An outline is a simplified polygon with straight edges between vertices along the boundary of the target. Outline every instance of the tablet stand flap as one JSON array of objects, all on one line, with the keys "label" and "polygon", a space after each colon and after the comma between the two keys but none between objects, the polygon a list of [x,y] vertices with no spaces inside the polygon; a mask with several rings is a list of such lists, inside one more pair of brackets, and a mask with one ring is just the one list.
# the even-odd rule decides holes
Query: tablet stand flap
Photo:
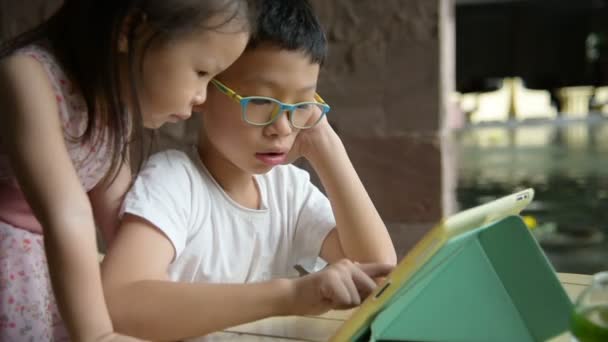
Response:
[{"label": "tablet stand flap", "polygon": [[452,239],[397,293],[386,308],[375,317],[371,325],[370,341],[497,341],[543,341],[568,329],[572,305],[549,262],[519,216],[511,216]]}]

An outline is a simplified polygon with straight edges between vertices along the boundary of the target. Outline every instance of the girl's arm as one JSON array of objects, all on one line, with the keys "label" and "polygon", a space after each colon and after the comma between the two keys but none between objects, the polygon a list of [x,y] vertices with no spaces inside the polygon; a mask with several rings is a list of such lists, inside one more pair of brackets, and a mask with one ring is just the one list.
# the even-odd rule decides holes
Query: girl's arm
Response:
[{"label": "girl's arm", "polygon": [[101,182],[94,187],[88,194],[93,210],[95,220],[101,232],[106,246],[110,245],[117,231],[119,224],[119,217],[120,207],[131,182],[131,170],[127,159],[119,170],[115,178],[112,183],[108,184]]},{"label": "girl's arm", "polygon": [[74,341],[92,341],[110,333],[112,326],[103,296],[98,263],[93,214],[89,200],[74,169],[66,147],[56,98],[49,80],[42,66],[29,56],[14,56],[0,61],[0,137],[20,186],[37,218],[43,226],[45,246],[53,289],[62,316]]},{"label": "girl's arm", "polygon": [[333,308],[344,308],[359,304],[362,299],[373,290],[375,284],[370,277],[385,275],[393,268],[389,265],[355,265],[347,261],[338,262],[321,272],[297,279],[277,279],[266,282],[246,284],[181,283],[168,281],[167,270],[174,256],[173,246],[166,236],[145,220],[131,215],[126,215],[115,240],[105,257],[102,266],[103,280],[111,316],[118,331],[153,340],[178,340],[203,335],[232,326],[276,315],[318,314]]},{"label": "girl's arm", "polygon": [[330,263],[345,257],[358,262],[375,262],[391,264],[396,264],[396,253],[387,229],[372,202],[356,172],[349,158],[342,141],[324,118],[318,125],[311,129],[299,133],[297,145],[298,152],[308,160],[319,177],[328,195],[336,220],[336,229],[329,234],[323,244],[321,251],[321,257]]}]

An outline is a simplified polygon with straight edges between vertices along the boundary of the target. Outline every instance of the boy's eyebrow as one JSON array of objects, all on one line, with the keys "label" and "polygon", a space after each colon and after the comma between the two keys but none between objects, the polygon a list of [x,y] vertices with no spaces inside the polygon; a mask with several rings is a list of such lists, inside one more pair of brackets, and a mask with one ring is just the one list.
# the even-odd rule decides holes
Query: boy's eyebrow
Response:
[{"label": "boy's eyebrow", "polygon": [[316,84],[313,85],[304,87],[299,89],[298,91],[301,92],[306,92],[316,90],[317,86]]},{"label": "boy's eyebrow", "polygon": [[[281,85],[273,80],[257,76],[259,77],[254,77],[247,79],[248,82],[261,83],[261,84],[270,88],[281,88]],[[310,85],[302,87],[298,89],[297,88],[297,92],[306,92],[315,90],[317,87],[317,83]]]}]

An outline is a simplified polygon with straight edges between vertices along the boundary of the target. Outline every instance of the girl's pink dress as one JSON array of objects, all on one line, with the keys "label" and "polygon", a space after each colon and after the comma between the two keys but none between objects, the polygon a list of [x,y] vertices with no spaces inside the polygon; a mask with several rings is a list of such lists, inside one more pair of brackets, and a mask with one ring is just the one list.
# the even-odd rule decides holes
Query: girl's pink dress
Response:
[{"label": "girl's pink dress", "polygon": [[[33,215],[17,184],[3,148],[0,144],[0,341],[14,342],[69,341],[67,334],[57,309],[50,282],[43,242],[43,231],[40,224]],[[29,56],[35,59],[44,67],[53,86],[65,135],[66,146],[83,187],[87,191],[91,190],[101,179],[109,167],[107,139],[97,139],[95,144],[82,144],[69,137],[79,137],[86,127],[87,117],[86,105],[82,96],[66,76],[49,48],[42,45],[30,45],[15,52],[16,54]],[[11,113],[3,113],[0,115],[11,115]]]}]

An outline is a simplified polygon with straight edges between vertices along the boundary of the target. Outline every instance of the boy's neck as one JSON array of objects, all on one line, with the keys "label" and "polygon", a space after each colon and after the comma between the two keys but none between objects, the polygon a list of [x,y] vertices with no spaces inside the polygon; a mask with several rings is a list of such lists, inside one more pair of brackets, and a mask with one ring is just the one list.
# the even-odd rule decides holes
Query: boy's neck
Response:
[{"label": "boy's neck", "polygon": [[214,179],[231,199],[237,203],[247,208],[255,209],[259,209],[261,204],[260,193],[257,183],[253,175],[244,172],[215,151],[211,149],[207,149],[200,145],[197,149],[199,157],[203,164]]}]

